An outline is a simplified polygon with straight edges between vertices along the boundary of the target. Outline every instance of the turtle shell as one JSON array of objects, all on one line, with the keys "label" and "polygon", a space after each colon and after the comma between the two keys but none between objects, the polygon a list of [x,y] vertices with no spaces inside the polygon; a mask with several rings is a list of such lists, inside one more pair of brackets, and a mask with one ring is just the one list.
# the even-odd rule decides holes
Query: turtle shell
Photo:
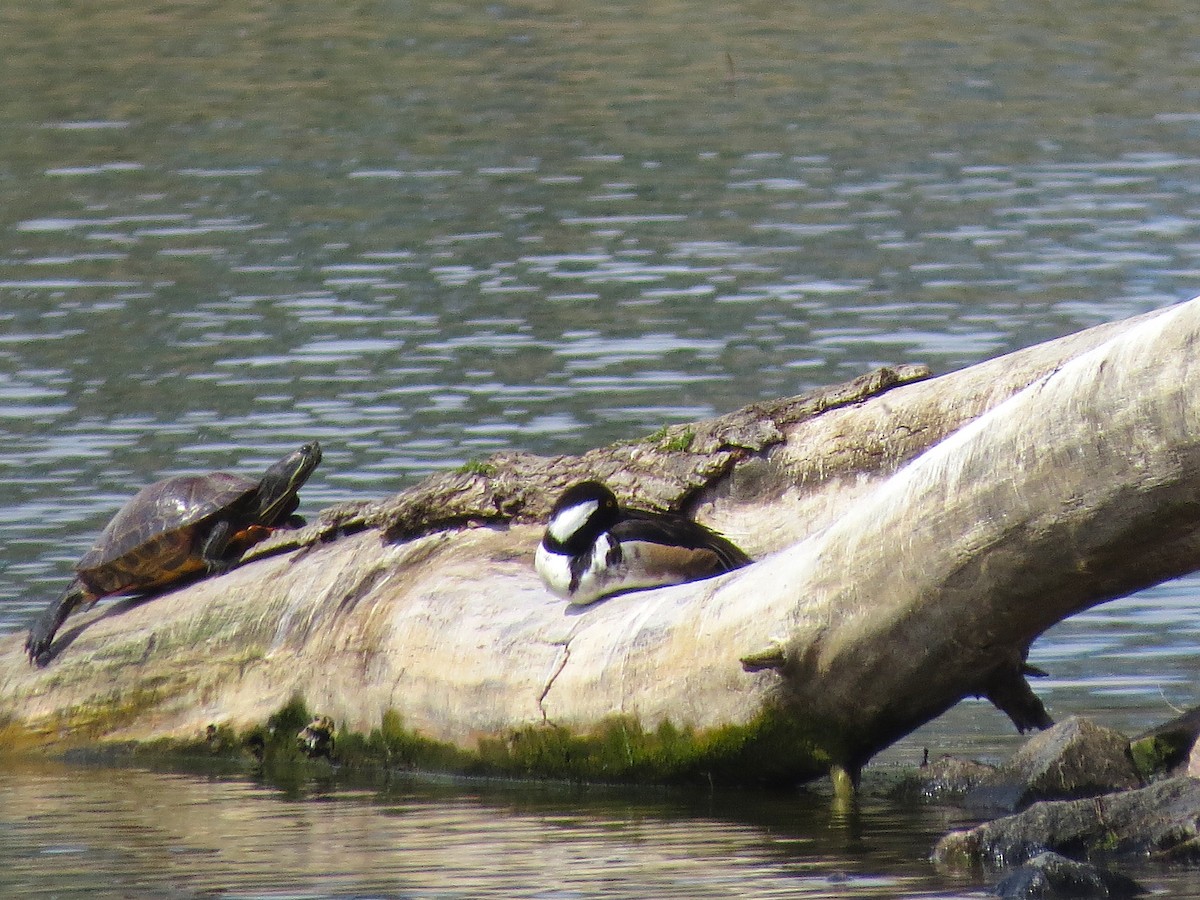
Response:
[{"label": "turtle shell", "polygon": [[78,577],[97,596],[145,590],[164,585],[203,570],[205,565],[199,551],[204,539],[199,533],[205,524],[221,513],[234,511],[237,505],[259,487],[260,482],[227,473],[211,473],[206,475],[173,477],[146,486],[127,502],[102,531],[95,544],[76,566]]}]

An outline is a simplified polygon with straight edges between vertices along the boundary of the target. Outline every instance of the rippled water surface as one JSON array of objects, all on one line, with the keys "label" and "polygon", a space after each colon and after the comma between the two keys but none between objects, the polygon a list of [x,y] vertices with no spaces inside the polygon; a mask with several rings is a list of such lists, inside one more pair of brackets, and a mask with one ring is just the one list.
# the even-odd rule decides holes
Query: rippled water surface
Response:
[{"label": "rippled water surface", "polygon": [[[361,2],[209,3],[67,0],[53,4],[5,4],[0,18],[0,631],[17,631],[63,587],[73,563],[116,507],[142,484],[171,473],[222,468],[254,473],[305,439],[320,438],[327,458],[303,495],[309,513],[337,500],[382,497],[434,471],[505,449],[567,453],[856,375],[878,363],[926,362],[939,371],[1200,294],[1200,12],[1194,3],[833,3],[777,4]],[[1133,731],[1194,703],[1197,581],[1187,579],[1099,609],[1056,628],[1034,647],[1034,661],[1053,673],[1039,688],[1057,715],[1081,711]],[[408,841],[405,813],[354,800],[286,806],[241,786],[165,782],[163,802],[256,821],[277,816],[324,849]],[[795,849],[708,819],[640,830],[619,815],[612,830],[647,835],[659,872],[692,878],[678,859],[731,844],[747,861],[714,877],[737,880],[785,872],[789,895],[837,896],[850,889],[804,879]],[[966,703],[894,750],[894,759],[911,761],[925,744],[997,754],[1011,745],[1006,723],[988,706]],[[475,835],[485,859],[550,853],[561,870],[578,834],[506,807],[488,812],[519,837]],[[124,866],[119,850],[61,837],[21,858],[42,890],[78,863]],[[439,887],[321,882],[314,895],[392,890],[402,896],[467,896],[487,866],[466,862]],[[247,855],[228,869],[231,896],[306,896],[303,876],[271,895]],[[591,896],[599,883],[549,884],[526,862],[520,896]],[[632,841],[604,842],[625,896],[654,894],[653,882],[628,881]],[[219,821],[209,841],[160,851],[175,866],[227,852]],[[113,813],[134,843],[159,844],[170,810],[145,827],[124,807]],[[93,784],[6,781],[42,804]],[[870,858],[882,897],[910,890],[889,860]],[[34,844],[53,819],[4,819],[4,827]]]},{"label": "rippled water surface", "polygon": [[696,898],[814,896],[885,897],[912,890],[914,896],[950,896],[966,879],[937,876],[907,853],[914,834],[930,840],[941,823],[933,816],[901,815],[881,809],[864,821],[832,818],[824,801],[801,796],[732,805],[713,798],[624,798],[570,790],[401,784],[379,789],[285,795],[260,785],[125,771],[47,770],[0,776],[0,828],[10,833],[0,848],[8,889],[25,894],[55,889],[56,896],[310,898],[335,897],[438,898],[525,897]]},{"label": "rippled water surface", "polygon": [[[122,770],[44,768],[0,774],[0,877],[9,896],[140,898],[224,897],[251,900],[383,900],[472,900],[482,897],[726,900],[730,898],[978,898],[990,896],[975,874],[936,871],[923,857],[942,830],[965,823],[934,810],[902,810],[891,804],[870,802],[854,815],[833,814],[826,797],[800,793],[781,796],[622,795],[604,790],[400,780],[380,788],[280,790],[260,784]],[[1181,898],[1200,886],[1192,873],[1135,867],[1134,873],[1156,894]]]}]

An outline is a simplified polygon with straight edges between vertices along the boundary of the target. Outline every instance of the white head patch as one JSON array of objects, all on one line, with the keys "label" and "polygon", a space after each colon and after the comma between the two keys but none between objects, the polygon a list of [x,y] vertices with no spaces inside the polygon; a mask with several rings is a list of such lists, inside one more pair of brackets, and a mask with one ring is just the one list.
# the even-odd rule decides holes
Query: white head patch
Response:
[{"label": "white head patch", "polygon": [[552,518],[548,525],[547,530],[553,539],[564,545],[581,529],[599,508],[599,501],[590,500],[583,503],[571,506],[561,511]]}]

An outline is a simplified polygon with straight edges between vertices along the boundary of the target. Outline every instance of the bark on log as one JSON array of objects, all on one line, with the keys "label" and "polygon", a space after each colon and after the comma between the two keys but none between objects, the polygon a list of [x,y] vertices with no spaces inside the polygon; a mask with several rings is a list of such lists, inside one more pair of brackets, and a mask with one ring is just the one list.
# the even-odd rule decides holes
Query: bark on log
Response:
[{"label": "bark on log", "polygon": [[[585,734],[616,716],[649,730],[667,722],[702,734],[744,726],[736,764],[763,765],[777,778],[814,775],[810,741],[851,773],[877,751],[969,695],[989,695],[1021,725],[1039,724],[1040,707],[1020,673],[1029,643],[1055,622],[1105,600],[1193,570],[1200,562],[1200,379],[1195,352],[1200,333],[1200,300],[1076,334],[928,381],[918,367],[882,371],[855,383],[745,410],[575,458],[502,454],[468,470],[438,475],[386,502],[337,506],[314,525],[255,548],[255,560],[226,575],[146,600],[113,602],[65,625],[48,668],[30,668],[17,635],[0,641],[0,717],[22,741],[52,747],[77,742],[200,737],[211,724],[259,724],[293,695],[354,731],[376,728],[390,709],[420,736],[470,749],[530,726],[554,726]],[[628,503],[687,510],[746,549],[758,562],[715,580],[619,596],[578,611],[545,592],[530,565],[542,518],[562,485],[583,477],[602,477]],[[770,758],[750,752],[769,739]]]}]

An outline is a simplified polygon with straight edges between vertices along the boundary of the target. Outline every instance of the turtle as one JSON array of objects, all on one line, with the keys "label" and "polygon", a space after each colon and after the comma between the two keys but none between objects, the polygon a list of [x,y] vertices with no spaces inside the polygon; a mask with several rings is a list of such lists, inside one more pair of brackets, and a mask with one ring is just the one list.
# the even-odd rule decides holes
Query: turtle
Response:
[{"label": "turtle", "polygon": [[267,537],[275,528],[304,524],[294,513],[299,504],[298,491],[322,459],[319,443],[313,440],[271,466],[258,481],[224,472],[166,478],[144,487],[119,510],[75,567],[76,576],[61,596],[44,611],[31,628],[24,647],[33,663],[44,666],[49,660],[51,643],[62,622],[78,607],[112,595],[149,593],[192,577],[220,574],[234,567],[247,548]]},{"label": "turtle", "polygon": [[332,760],[335,743],[335,723],[331,717],[323,715],[316,715],[311,722],[297,733],[297,748],[308,757],[315,759],[323,756]]}]

